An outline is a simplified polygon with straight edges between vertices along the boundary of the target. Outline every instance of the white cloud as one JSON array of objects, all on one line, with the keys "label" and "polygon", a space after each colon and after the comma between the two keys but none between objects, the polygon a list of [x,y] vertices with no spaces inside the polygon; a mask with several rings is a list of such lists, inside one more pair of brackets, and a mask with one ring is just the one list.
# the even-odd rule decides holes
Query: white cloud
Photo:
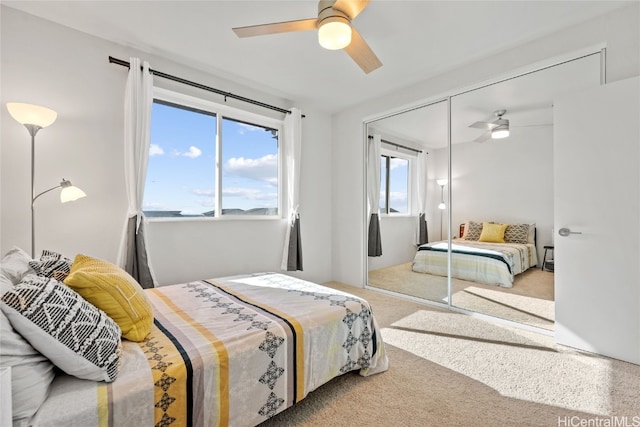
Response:
[{"label": "white cloud", "polygon": [[259,181],[267,182],[273,184],[277,184],[277,176],[278,164],[277,155],[273,154],[269,154],[257,159],[246,158],[242,157],[229,159],[225,166],[225,172],[230,175],[247,178]]},{"label": "white cloud", "polygon": [[202,154],[202,150],[194,146],[190,146],[189,149],[189,151],[181,154],[183,156],[188,157],[193,159],[198,157]]},{"label": "white cloud", "polygon": [[407,193],[405,192],[390,192],[389,197],[390,202],[404,202],[406,203],[408,199],[407,197]]},{"label": "white cloud", "polygon": [[251,125],[246,123],[242,123],[238,122],[238,133],[242,135],[244,135],[245,131],[253,132],[266,130],[262,127]]},{"label": "white cloud", "polygon": [[215,196],[215,190],[213,189],[193,189],[190,191],[194,194],[201,196]]},{"label": "white cloud", "polygon": [[198,199],[196,202],[198,205],[209,208],[215,206],[215,200],[211,198],[207,198],[209,199]]},{"label": "white cloud", "polygon": [[402,167],[407,167],[408,163],[407,160],[398,158],[392,158],[390,161],[390,169],[392,170],[398,167],[404,166]]},{"label": "white cloud", "polygon": [[223,190],[223,196],[232,197],[238,197],[250,200],[277,200],[277,193],[266,193],[261,191],[257,189],[245,188],[227,188]]},{"label": "white cloud", "polygon": [[149,156],[163,155],[164,153],[164,151],[159,145],[155,144],[150,144],[149,152]]}]

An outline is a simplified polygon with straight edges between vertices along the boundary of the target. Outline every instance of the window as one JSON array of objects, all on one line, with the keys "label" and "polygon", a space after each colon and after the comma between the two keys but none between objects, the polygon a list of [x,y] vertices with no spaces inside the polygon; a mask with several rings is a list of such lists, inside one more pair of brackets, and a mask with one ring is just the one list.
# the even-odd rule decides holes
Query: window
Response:
[{"label": "window", "polygon": [[279,215],[280,139],[282,132],[282,121],[249,113],[222,105],[158,89],[152,110],[149,158],[143,205],[143,211],[147,217],[172,217],[176,218],[199,217],[221,217],[228,216],[273,217]]},{"label": "window", "polygon": [[402,158],[384,154],[381,157],[381,180],[380,209],[381,213],[392,214],[409,214],[410,210],[409,197],[409,168],[410,160],[407,158]]}]

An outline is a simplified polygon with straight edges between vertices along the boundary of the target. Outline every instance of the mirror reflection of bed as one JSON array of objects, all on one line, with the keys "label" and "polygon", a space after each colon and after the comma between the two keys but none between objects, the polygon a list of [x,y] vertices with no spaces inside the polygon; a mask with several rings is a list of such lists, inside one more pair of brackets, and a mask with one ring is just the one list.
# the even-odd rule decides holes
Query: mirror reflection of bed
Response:
[{"label": "mirror reflection of bed", "polygon": [[[368,134],[380,134],[383,139],[422,150],[425,154],[426,208],[429,244],[447,240],[447,232],[451,228],[453,244],[460,243],[459,225],[469,220],[507,224],[536,224],[535,263],[514,275],[511,287],[485,283],[470,277],[453,277],[450,297],[447,278],[443,271],[417,272],[412,269],[417,247],[415,224],[420,201],[410,202],[409,215],[392,212],[381,213],[382,255],[377,257],[367,256],[368,286],[470,311],[477,312],[548,330],[554,329],[554,272],[541,269],[545,247],[553,245],[553,100],[556,95],[572,88],[589,87],[600,84],[601,53],[594,53],[577,59],[455,94],[451,98],[427,102],[421,107],[393,114],[367,123]],[[506,109],[502,117],[510,121],[510,136],[503,139],[481,138],[488,130],[472,125],[497,119],[495,112]],[[449,146],[448,107],[450,111],[451,146]],[[444,178],[449,178],[442,186],[437,182]],[[423,161],[416,157],[414,163]]]},{"label": "mirror reflection of bed", "polygon": [[[535,241],[535,226],[527,224],[505,224],[502,228],[509,228],[504,243],[478,241],[480,234],[465,236],[471,239],[457,238],[452,241],[452,305],[473,311],[545,329],[552,330],[554,323],[554,290],[553,273],[547,269],[538,268],[538,260]],[[413,261],[368,272],[370,285],[391,291],[447,304],[448,243],[442,240],[419,246]],[[514,235],[514,230],[528,228],[531,235]],[[461,224],[459,235],[464,237],[465,224]]]}]

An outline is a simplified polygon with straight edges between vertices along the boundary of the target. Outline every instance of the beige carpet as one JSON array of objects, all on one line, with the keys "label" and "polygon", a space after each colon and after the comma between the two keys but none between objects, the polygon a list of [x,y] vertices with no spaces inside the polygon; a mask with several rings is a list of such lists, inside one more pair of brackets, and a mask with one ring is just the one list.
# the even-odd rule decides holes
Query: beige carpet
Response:
[{"label": "beige carpet", "polygon": [[[554,294],[553,273],[534,268],[516,276],[513,288],[506,288],[461,280],[453,279],[452,305],[474,311],[546,329],[552,330],[554,323]],[[411,262],[369,272],[369,285],[375,287],[447,304],[447,277],[412,272]]]},{"label": "beige carpet", "polygon": [[[544,426],[614,425],[631,426],[634,419],[640,424],[640,405],[640,366],[577,351],[554,344],[552,337],[494,323],[480,319],[385,295],[381,293],[334,283],[328,285],[366,298],[371,304],[381,329],[390,363],[389,371],[366,378],[352,372],[333,380],[311,393],[302,401],[262,424],[263,427],[288,426],[321,426],[344,427],[369,425],[382,426]],[[622,421],[624,416],[629,424],[613,424],[614,420]]]}]

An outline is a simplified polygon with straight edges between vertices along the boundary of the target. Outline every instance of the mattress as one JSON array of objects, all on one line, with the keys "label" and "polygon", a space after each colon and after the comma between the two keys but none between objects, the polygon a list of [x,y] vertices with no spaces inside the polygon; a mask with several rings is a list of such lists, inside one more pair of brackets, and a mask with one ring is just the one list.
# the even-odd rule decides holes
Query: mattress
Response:
[{"label": "mattress", "polygon": [[49,396],[29,424],[40,426],[192,426],[254,426],[302,400],[312,391],[336,377],[354,370],[364,376],[386,371],[388,362],[381,336],[370,306],[366,301],[353,295],[278,273],[261,273],[197,281],[145,290],[153,306],[155,319],[151,333],[140,343],[124,341],[119,376],[113,383],[88,381],[61,374],[56,376]]},{"label": "mattress", "polygon": [[[474,241],[455,240],[452,244],[452,262],[451,269],[453,278],[471,281],[484,284],[512,287],[514,277],[537,264],[537,252],[534,244],[504,243],[489,243]],[[444,276],[448,276],[448,242],[444,241],[426,244],[419,247],[412,263],[412,270],[416,272]]]}]

